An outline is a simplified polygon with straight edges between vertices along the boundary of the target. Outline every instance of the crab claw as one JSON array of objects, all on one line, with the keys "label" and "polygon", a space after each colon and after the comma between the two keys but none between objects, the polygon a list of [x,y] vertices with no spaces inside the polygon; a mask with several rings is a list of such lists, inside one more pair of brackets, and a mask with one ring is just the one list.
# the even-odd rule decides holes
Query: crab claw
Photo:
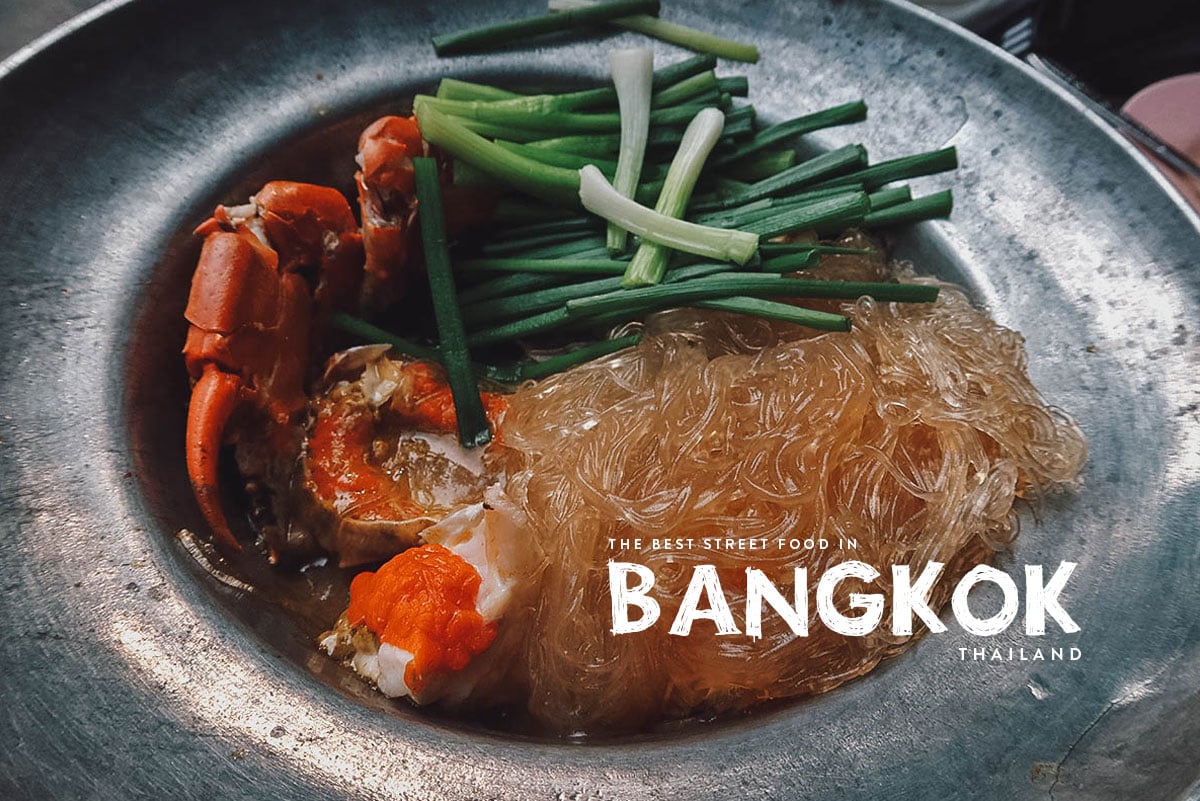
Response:
[{"label": "crab claw", "polygon": [[240,400],[241,379],[236,375],[224,372],[210,362],[194,387],[190,398],[186,437],[186,463],[196,499],[205,518],[221,543],[236,551],[241,549],[230,529],[221,507],[218,474],[219,455],[226,424]]},{"label": "crab claw", "polygon": [[[189,406],[186,445],[186,460],[196,499],[221,544],[238,548],[221,509],[217,481],[218,455],[230,417],[243,401],[255,406],[274,424],[267,430],[286,433],[286,424],[294,421],[306,404],[304,385],[311,317],[311,301],[305,280],[297,273],[278,273],[278,255],[248,230],[232,232],[217,229],[206,237],[192,284],[185,316],[191,324],[183,351],[188,369],[195,381]],[[293,458],[291,447],[283,434],[269,440],[284,462]]]},{"label": "crab claw", "polygon": [[313,296],[319,306],[326,308],[351,308],[356,302],[362,279],[362,237],[349,205],[342,193],[330,187],[286,181],[273,181],[264,185],[252,199],[260,215],[267,242],[279,253],[279,271],[287,274],[305,266],[317,266],[317,283]]}]

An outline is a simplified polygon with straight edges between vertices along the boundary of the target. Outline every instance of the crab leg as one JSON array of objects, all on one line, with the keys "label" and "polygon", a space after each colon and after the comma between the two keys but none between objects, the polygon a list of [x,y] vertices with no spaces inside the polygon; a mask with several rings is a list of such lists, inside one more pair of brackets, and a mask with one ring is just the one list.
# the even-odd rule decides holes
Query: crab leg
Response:
[{"label": "crab leg", "polygon": [[186,462],[196,499],[205,518],[220,541],[234,551],[241,549],[232,533],[221,508],[218,475],[219,454],[226,425],[230,416],[240,401],[241,380],[238,375],[221,371],[216,365],[209,363],[193,389],[190,401],[186,434]]},{"label": "crab leg", "polygon": [[367,293],[383,303],[393,299],[404,282],[409,253],[409,239],[416,212],[412,157],[426,154],[426,148],[414,117],[384,116],[373,123],[360,134],[358,160],[361,168],[356,174],[362,221],[362,230],[366,261]]}]

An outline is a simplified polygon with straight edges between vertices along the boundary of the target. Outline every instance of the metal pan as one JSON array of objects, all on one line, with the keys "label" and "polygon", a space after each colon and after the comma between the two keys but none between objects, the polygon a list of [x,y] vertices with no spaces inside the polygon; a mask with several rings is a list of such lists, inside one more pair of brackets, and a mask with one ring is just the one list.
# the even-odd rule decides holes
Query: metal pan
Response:
[{"label": "metal pan", "polygon": [[181,528],[201,529],[179,457],[186,381],[178,356],[187,273],[197,248],[186,232],[219,200],[235,198],[271,169],[297,179],[334,174],[349,156],[340,147],[357,116],[392,109],[445,74],[510,82],[599,80],[607,49],[636,38],[568,40],[471,59],[435,60],[428,36],[533,8],[506,2],[239,3],[121,1],[0,66],[0,460],[0,695],[0,798],[46,798],[629,798],[1193,798],[1200,747],[1200,391],[1200,229],[1196,218],[1135,151],[1079,105],[1000,52],[915,9],[893,2],[680,0],[667,11],[678,20],[758,42],[763,61],[747,70],[760,112],[776,118],[863,96],[872,118],[852,134],[880,158],[953,142],[961,154],[953,221],[921,225],[895,244],[922,269],[960,280],[1004,323],[1026,333],[1034,382],[1080,421],[1093,448],[1082,491],[1047,501],[1026,524],[1008,564],[1079,562],[1064,601],[1083,631],[1040,640],[1011,630],[989,648],[1078,647],[1080,659],[1042,663],[961,659],[979,640],[960,633],[931,637],[867,677],[824,696],[741,720],[616,742],[554,743],[505,736],[466,723],[417,715],[379,700],[311,651],[304,617],[204,573],[174,535]]}]

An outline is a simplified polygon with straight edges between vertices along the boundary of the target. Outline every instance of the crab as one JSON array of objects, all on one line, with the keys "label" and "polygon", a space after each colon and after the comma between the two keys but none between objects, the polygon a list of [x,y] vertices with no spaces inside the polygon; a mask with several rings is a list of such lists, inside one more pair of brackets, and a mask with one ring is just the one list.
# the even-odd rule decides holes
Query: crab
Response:
[{"label": "crab", "polygon": [[[293,497],[289,538],[297,540],[310,536],[326,550],[337,553],[343,568],[383,560],[421,542],[423,532],[457,507],[480,501],[486,488],[496,480],[480,451],[464,449],[457,441],[457,420],[450,389],[440,364],[388,356],[386,345],[367,345],[331,356],[319,391],[311,404],[311,417]],[[491,428],[497,432],[507,404],[504,395],[491,392],[480,393]]]},{"label": "crab", "polygon": [[[205,238],[184,314],[190,325],[183,352],[193,382],[186,432],[186,458],[189,475],[200,509],[220,543],[233,550],[241,549],[230,528],[220,502],[218,461],[231,419],[244,407],[266,433],[272,449],[287,458],[296,454],[299,442],[294,429],[307,405],[305,386],[315,309],[349,303],[361,283],[363,256],[362,239],[347,200],[333,188],[292,182],[268,182],[244,207],[220,207],[195,232]],[[316,273],[316,280],[305,278],[305,272]]]},{"label": "crab", "polygon": [[[196,499],[217,543],[234,552],[241,549],[221,506],[219,464],[222,446],[233,442],[241,475],[271,493],[274,522],[265,533],[274,562],[283,551],[300,552],[317,545],[340,554],[344,565],[388,557],[413,544],[419,531],[439,520],[438,505],[414,482],[400,501],[395,481],[351,449],[363,444],[381,447],[373,432],[382,414],[380,408],[325,398],[310,402],[307,392],[311,357],[320,351],[325,320],[332,311],[382,308],[401,297],[411,271],[416,201],[412,158],[430,154],[414,117],[384,116],[367,127],[359,138],[357,183],[361,228],[345,196],[333,187],[287,181],[268,182],[242,206],[220,206],[194,232],[205,239],[193,278],[185,316],[190,325],[183,352],[193,382],[186,431],[186,463]],[[395,369],[405,377],[383,416],[431,435],[454,429],[452,399],[438,366],[414,362]],[[357,467],[360,496],[379,499],[373,512],[338,507],[331,500]],[[377,346],[365,361],[362,353],[330,363],[377,371],[382,352]],[[457,225],[477,219],[485,202],[462,203]],[[409,395],[417,406],[396,417]]]}]

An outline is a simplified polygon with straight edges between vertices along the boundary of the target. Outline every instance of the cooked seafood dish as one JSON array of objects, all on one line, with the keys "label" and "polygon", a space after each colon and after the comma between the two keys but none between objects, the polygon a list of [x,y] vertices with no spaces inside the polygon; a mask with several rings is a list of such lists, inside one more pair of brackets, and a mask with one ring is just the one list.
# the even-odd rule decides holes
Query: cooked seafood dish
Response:
[{"label": "cooked seafood dish", "polygon": [[[852,560],[875,569],[873,589],[889,594],[893,566],[946,568],[925,599],[934,614],[949,600],[953,581],[1009,546],[1018,533],[1018,506],[1076,481],[1088,453],[1083,436],[1067,415],[1044,401],[1029,379],[1022,338],[974,306],[962,290],[887,257],[885,241],[893,227],[950,214],[949,192],[914,198],[904,181],[956,167],[953,148],[872,163],[857,143],[801,159],[796,137],[862,120],[867,108],[858,101],[771,125],[758,124],[742,78],[717,77],[712,58],[696,57],[655,68],[649,50],[613,53],[613,85],[555,94],[515,91],[452,79],[413,100],[412,116],[384,116],[366,128],[346,164],[357,190],[356,206],[338,189],[277,179],[240,205],[222,206],[196,230],[204,239],[187,306],[186,364],[193,381],[187,428],[186,462],[201,512],[222,549],[258,548],[282,571],[323,556],[354,575],[344,611],[314,645],[392,698],[467,713],[507,710],[529,730],[561,735],[638,733],[668,721],[740,712],[767,701],[822,693],[869,671],[922,635],[880,628],[848,637],[819,614],[814,577]],[[641,625],[622,630],[615,620],[618,564],[636,564],[653,580]],[[831,606],[853,618],[867,583],[851,577],[832,592]],[[222,500],[221,488],[244,485],[257,512],[252,526]],[[219,466],[225,448],[232,447],[239,476]],[[765,597],[755,570],[774,583]]]}]

